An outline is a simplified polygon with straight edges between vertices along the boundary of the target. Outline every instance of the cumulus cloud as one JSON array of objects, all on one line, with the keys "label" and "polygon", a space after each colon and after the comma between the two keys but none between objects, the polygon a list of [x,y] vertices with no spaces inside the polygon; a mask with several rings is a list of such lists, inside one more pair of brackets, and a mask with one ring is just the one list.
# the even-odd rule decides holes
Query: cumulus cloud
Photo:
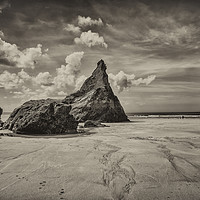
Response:
[{"label": "cumulus cloud", "polygon": [[24,86],[22,85],[27,85],[29,83],[33,84],[34,77],[32,77],[26,72],[22,69],[20,72],[16,73],[10,73],[10,72],[6,70],[2,73],[0,75],[0,87],[5,89],[8,90],[16,89],[20,89]]},{"label": "cumulus cloud", "polygon": [[16,73],[11,73],[7,71],[5,71],[1,74],[0,75],[0,87],[5,89],[6,90],[10,91],[11,94],[13,94],[13,98],[18,98],[24,100],[22,101],[33,99],[37,99],[51,97],[57,95],[59,89],[56,88],[52,83],[51,76],[49,72],[39,73],[39,74],[35,76],[31,76],[26,72],[22,69],[20,72]]},{"label": "cumulus cloud", "polygon": [[16,44],[11,44],[5,41],[0,38],[0,55],[1,65],[12,66],[14,66],[18,68],[30,68],[34,69],[37,61],[39,59],[42,57],[46,57],[47,55],[47,54],[42,52],[42,46],[43,45],[39,44],[35,47],[29,48],[23,49],[25,50],[20,51]]},{"label": "cumulus cloud", "polygon": [[65,60],[66,64],[70,66],[68,67],[72,70],[76,70],[75,71],[79,70],[81,63],[82,58],[83,58],[84,53],[83,51],[81,52],[75,52],[66,57]]},{"label": "cumulus cloud", "polygon": [[61,65],[61,67],[57,68],[55,76],[53,76],[48,72],[41,72],[35,76],[31,76],[26,72],[25,72],[23,68],[20,72],[16,73],[10,73],[9,71],[5,71],[0,74],[0,87],[10,91],[14,96],[14,98],[20,98],[24,100],[34,99],[38,99],[42,98],[63,96],[67,95],[67,91],[69,90],[79,89],[80,86],[86,78],[84,75],[80,76],[80,71],[81,61],[85,52],[74,52],[66,57],[65,60],[66,65]]},{"label": "cumulus cloud", "polygon": [[77,27],[72,24],[67,24],[67,26],[63,29],[69,32],[71,32],[77,34],[81,32],[81,31],[80,27]]},{"label": "cumulus cloud", "polygon": [[122,71],[119,72],[119,73],[115,75],[111,73],[109,74],[109,78],[111,82],[112,85],[117,88],[119,92],[121,92],[125,89],[127,89],[131,87],[140,85],[141,84],[149,85],[156,77],[155,75],[151,75],[146,78],[143,78],[135,79],[135,75],[133,74],[130,75],[125,73]]},{"label": "cumulus cloud", "polygon": [[23,70],[25,69],[23,69],[19,72],[18,73],[19,78],[21,78],[21,79],[26,81],[30,81],[32,78],[28,73]]},{"label": "cumulus cloud", "polygon": [[63,88],[63,89],[67,87],[68,86],[75,86],[76,84],[76,80],[80,71],[81,59],[83,58],[84,52],[74,52],[65,58],[66,65],[61,65],[61,67],[56,69],[57,74],[53,81],[57,88]]},{"label": "cumulus cloud", "polygon": [[66,57],[65,59],[66,65],[61,65],[61,67],[56,69],[56,74],[54,77],[48,72],[39,73],[34,79],[36,83],[42,85],[39,89],[35,91],[37,94],[37,96],[44,98],[54,96],[63,96],[67,95],[67,90],[70,89],[74,90],[75,89],[82,83],[84,75],[79,77],[80,71],[81,61],[83,57],[84,53],[85,52],[74,52]]},{"label": "cumulus cloud", "polygon": [[21,86],[24,82],[22,78],[20,78],[18,74],[7,72],[9,71],[5,71],[1,74],[0,75],[0,87],[10,90],[8,89],[16,89],[20,87],[18,86]]},{"label": "cumulus cloud", "polygon": [[98,20],[94,20],[90,18],[92,17],[88,17],[78,16],[78,25],[81,27],[92,26],[93,25],[102,26],[103,24],[102,20],[100,19],[102,18],[98,18]]},{"label": "cumulus cloud", "polygon": [[52,77],[50,73],[48,72],[41,72],[35,77],[34,82],[35,80],[36,84],[47,86],[53,85],[52,81]]},{"label": "cumulus cloud", "polygon": [[77,44],[81,44],[85,45],[89,47],[96,46],[101,46],[105,48],[109,47],[108,46],[105,42],[103,37],[101,35],[100,37],[98,33],[94,33],[90,31],[92,30],[87,31],[89,32],[82,32],[82,33],[79,39],[77,36],[74,40],[75,43]]}]

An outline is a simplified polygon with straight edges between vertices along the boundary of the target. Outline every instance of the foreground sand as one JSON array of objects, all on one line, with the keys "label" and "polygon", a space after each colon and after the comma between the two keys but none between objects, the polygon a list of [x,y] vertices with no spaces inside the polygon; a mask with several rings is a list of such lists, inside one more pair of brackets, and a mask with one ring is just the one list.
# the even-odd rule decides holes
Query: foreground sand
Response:
[{"label": "foreground sand", "polygon": [[125,123],[109,124],[111,127],[101,128],[97,128],[90,130],[91,135],[86,135],[70,138],[26,138],[1,136],[0,143],[0,200],[39,200],[52,199],[81,200],[110,199],[120,200],[124,199],[145,200],[166,199],[195,200],[200,199],[200,119],[142,119],[131,123]]}]

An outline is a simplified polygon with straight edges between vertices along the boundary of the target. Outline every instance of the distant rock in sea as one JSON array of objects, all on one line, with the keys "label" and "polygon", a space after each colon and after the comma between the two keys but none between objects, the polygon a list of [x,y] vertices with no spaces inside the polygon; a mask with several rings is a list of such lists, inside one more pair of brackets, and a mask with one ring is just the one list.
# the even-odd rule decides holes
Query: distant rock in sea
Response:
[{"label": "distant rock in sea", "polygon": [[2,114],[3,112],[3,110],[0,106],[0,119]]},{"label": "distant rock in sea", "polygon": [[72,110],[70,112],[75,118],[77,120],[81,122],[88,120],[92,120],[104,122],[124,122],[129,121],[120,102],[113,92],[108,80],[108,76],[106,72],[106,66],[103,60],[100,60],[97,64],[97,66],[90,77],[85,81],[81,88],[77,92],[70,95],[65,98],[62,102],[68,104],[72,106]]},{"label": "distant rock in sea", "polygon": [[25,103],[21,106],[13,111],[8,119],[4,124],[3,128],[11,130],[15,133],[24,134],[57,134],[72,133],[76,132],[77,127],[78,123],[73,116],[69,114],[72,106],[61,103],[56,102],[55,100],[49,99],[45,100],[43,99],[41,100],[32,100]]},{"label": "distant rock in sea", "polygon": [[0,106],[0,127],[2,127],[4,123],[3,122],[1,119],[1,115],[3,114],[3,110]]}]

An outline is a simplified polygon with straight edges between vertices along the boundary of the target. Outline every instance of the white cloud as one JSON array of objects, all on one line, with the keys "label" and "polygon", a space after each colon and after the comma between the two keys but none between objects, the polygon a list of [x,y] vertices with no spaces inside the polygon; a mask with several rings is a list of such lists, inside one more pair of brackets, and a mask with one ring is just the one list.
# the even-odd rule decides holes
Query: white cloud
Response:
[{"label": "white cloud", "polygon": [[56,74],[54,77],[48,72],[41,72],[35,76],[31,76],[26,72],[25,72],[23,68],[20,72],[16,73],[12,73],[5,71],[0,74],[0,87],[5,89],[9,91],[13,96],[15,98],[23,99],[23,101],[33,99],[48,98],[46,97],[55,98],[67,95],[68,90],[75,90],[79,89],[81,85],[86,78],[84,75],[80,76],[80,71],[81,61],[85,52],[74,52],[65,58],[66,65],[62,65],[62,66],[56,69]]},{"label": "white cloud", "polygon": [[18,71],[18,76],[22,79],[26,81],[28,81],[32,79],[32,77],[26,72],[22,69],[19,73]]},{"label": "white cloud", "polygon": [[81,63],[82,57],[83,59],[84,52],[74,52],[66,57],[65,59],[66,65],[61,65],[61,67],[56,69],[56,73],[55,77],[53,77],[47,72],[41,73],[37,75],[36,79],[43,81],[46,80],[46,84],[43,83],[45,82],[40,82],[41,84],[41,88],[35,91],[39,97],[45,98],[53,96],[63,96],[67,95],[67,90],[70,88],[75,89],[79,83],[80,83],[83,78],[83,76],[79,77]]},{"label": "white cloud", "polygon": [[143,84],[148,85],[153,81],[155,80],[156,76],[155,75],[152,75],[148,76],[149,77],[142,79],[144,78],[140,78],[132,81],[132,84],[137,86],[138,85]]},{"label": "white cloud", "polygon": [[79,70],[81,63],[82,58],[83,58],[84,53],[83,51],[81,52],[75,52],[66,57],[65,60],[66,64],[69,65],[70,69],[75,70],[75,71]]},{"label": "white cloud", "polygon": [[83,58],[84,52],[75,52],[66,57],[65,61],[66,63],[66,65],[62,65],[61,67],[56,69],[57,73],[56,77],[55,77],[53,82],[56,86],[58,88],[65,88],[68,86],[75,86],[76,82],[76,80],[80,71],[81,59]]},{"label": "white cloud", "polygon": [[65,92],[61,91],[57,93],[59,94],[57,95],[62,96],[66,96],[67,94]]},{"label": "white cloud", "polygon": [[125,89],[135,86],[137,86],[141,84],[149,85],[156,77],[155,75],[151,75],[146,78],[142,79],[144,78],[135,79],[135,75],[133,74],[130,75],[125,73],[122,71],[119,72],[119,73],[115,75],[111,73],[109,74],[109,78],[114,87],[116,87],[117,88],[119,92],[121,92]]},{"label": "white cloud", "polygon": [[98,18],[98,20],[94,20],[89,17],[86,17],[78,16],[78,25],[81,27],[92,26],[93,25],[102,26],[103,24],[103,23],[101,19],[102,18]]},{"label": "white cloud", "polygon": [[35,77],[34,82],[35,80],[36,84],[47,86],[49,86],[53,84],[52,81],[52,77],[50,73],[48,72],[41,72]]},{"label": "white cloud", "polygon": [[7,72],[9,71],[5,71],[1,74],[0,75],[0,87],[2,87],[9,90],[11,89],[15,89],[22,85],[24,82],[24,80],[17,75],[18,74]]},{"label": "white cloud", "polygon": [[36,61],[42,57],[47,57],[47,53],[43,54],[42,50],[42,46],[43,45],[39,44],[35,47],[29,48],[27,48],[21,51],[18,48],[16,44],[11,44],[5,41],[3,41],[0,37],[0,57],[3,61],[4,59],[4,65],[11,66],[15,66],[18,68],[30,68],[34,69],[35,67]]},{"label": "white cloud", "polygon": [[80,37],[79,39],[78,37],[74,39],[74,42],[77,44],[81,44],[85,45],[89,47],[96,46],[101,46],[105,48],[109,47],[108,46],[105,42],[103,37],[101,35],[100,37],[98,33],[94,33],[90,31],[92,30],[87,31],[89,32],[82,32],[81,36]]},{"label": "white cloud", "polygon": [[47,98],[48,97],[57,96],[59,89],[55,88],[53,84],[51,84],[51,79],[50,81],[51,76],[48,72],[40,73],[36,76],[31,76],[27,74],[24,70],[19,71],[21,72],[15,73],[11,73],[7,71],[5,71],[1,74],[0,75],[0,87],[4,88],[5,90],[9,90],[9,93],[13,94],[13,98],[18,98],[24,100],[22,101],[33,99]]},{"label": "white cloud", "polygon": [[80,27],[77,27],[72,24],[67,24],[67,25],[64,29],[64,30],[77,34],[81,32],[81,31]]}]

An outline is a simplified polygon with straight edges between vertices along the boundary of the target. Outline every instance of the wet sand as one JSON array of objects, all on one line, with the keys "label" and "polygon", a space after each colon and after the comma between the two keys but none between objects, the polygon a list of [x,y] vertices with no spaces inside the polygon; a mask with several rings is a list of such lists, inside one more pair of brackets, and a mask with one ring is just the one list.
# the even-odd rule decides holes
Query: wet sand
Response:
[{"label": "wet sand", "polygon": [[115,200],[130,199],[143,200],[162,199],[199,200],[200,188],[200,119],[142,119],[127,123],[108,124],[110,127],[91,129],[88,134],[79,135],[79,137],[70,137],[66,138],[60,137],[49,137],[45,138],[37,137],[28,137],[30,138],[1,136],[0,143],[0,199],[3,200],[50,200],[62,199],[71,200],[102,200]]}]

